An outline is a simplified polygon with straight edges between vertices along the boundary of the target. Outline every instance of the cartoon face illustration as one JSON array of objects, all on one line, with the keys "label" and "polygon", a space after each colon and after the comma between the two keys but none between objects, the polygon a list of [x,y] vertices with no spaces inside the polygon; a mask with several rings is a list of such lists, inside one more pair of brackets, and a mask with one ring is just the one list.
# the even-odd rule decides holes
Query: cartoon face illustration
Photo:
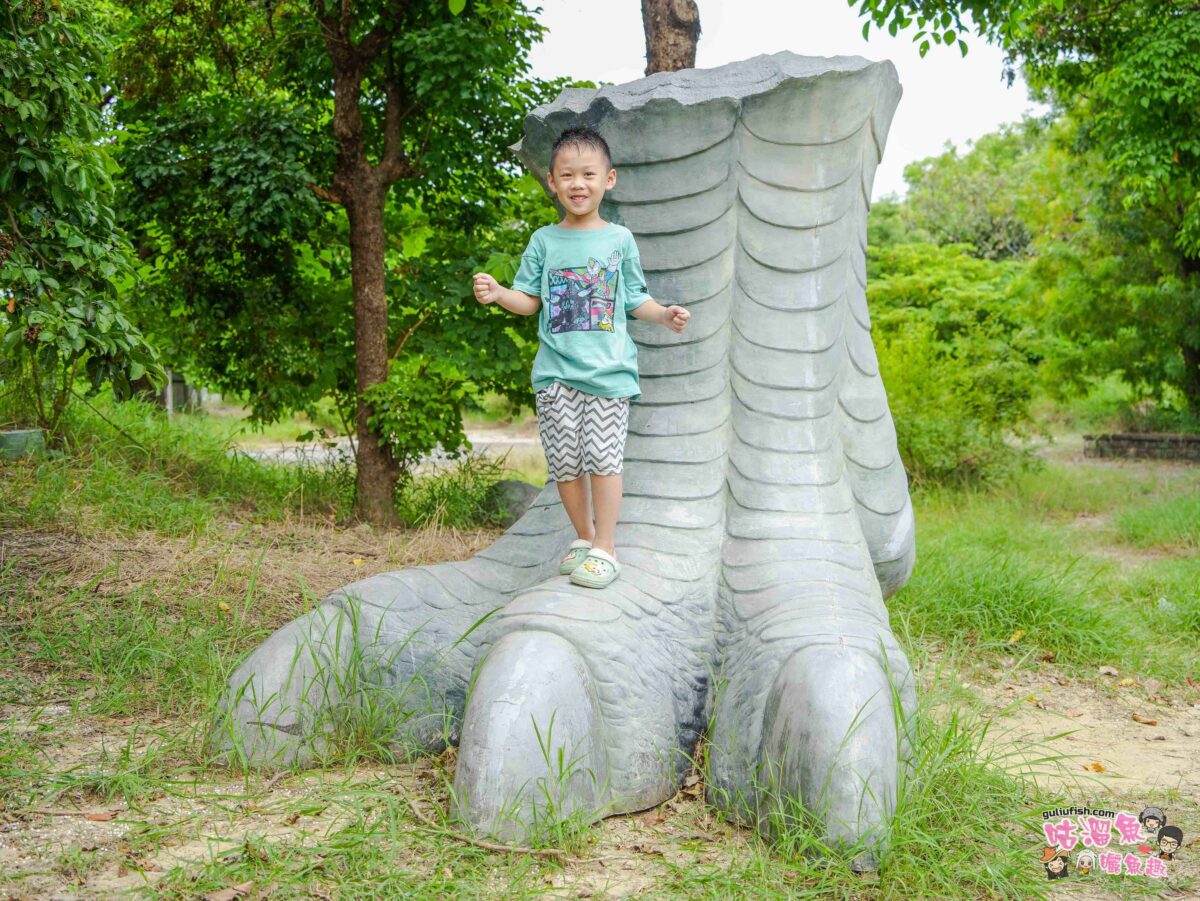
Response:
[{"label": "cartoon face illustration", "polygon": [[1167,823],[1166,817],[1161,809],[1154,807],[1147,807],[1140,813],[1138,818],[1144,830],[1148,835],[1152,836]]},{"label": "cartoon face illustration", "polygon": [[1164,826],[1158,833],[1159,858],[1163,860],[1173,860],[1175,854],[1181,845],[1183,837],[1182,830],[1176,826]]},{"label": "cartoon face illustration", "polygon": [[1041,859],[1046,871],[1048,880],[1060,879],[1068,876],[1068,851],[1052,846],[1045,846]]},{"label": "cartoon face illustration", "polygon": [[1080,853],[1076,859],[1076,875],[1087,875],[1095,868],[1096,862],[1094,852],[1086,851]]}]

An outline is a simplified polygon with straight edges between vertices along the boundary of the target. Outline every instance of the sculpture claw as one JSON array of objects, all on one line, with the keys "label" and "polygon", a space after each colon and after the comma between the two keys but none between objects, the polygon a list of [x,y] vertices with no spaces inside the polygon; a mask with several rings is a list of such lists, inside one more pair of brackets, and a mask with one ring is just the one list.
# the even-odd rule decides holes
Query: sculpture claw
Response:
[{"label": "sculpture claw", "polygon": [[343,680],[353,643],[351,625],[342,608],[324,604],[285,626],[265,641],[230,677],[208,742],[210,751],[230,763],[269,768],[309,765],[325,748],[325,738],[331,724],[326,714],[341,702]]},{"label": "sculpture claw", "polygon": [[572,820],[594,821],[603,815],[608,787],[601,782],[608,770],[598,698],[583,658],[567,640],[546,631],[508,634],[496,643],[482,664],[467,703],[452,799],[452,813],[475,831],[509,842],[524,843],[530,835]]},{"label": "sculpture claw", "polygon": [[760,760],[773,791],[767,798],[767,821],[773,829],[787,828],[798,810],[805,810],[819,822],[827,844],[842,851],[857,850],[854,866],[873,869],[887,844],[887,828],[896,805],[899,747],[892,690],[886,673],[873,654],[843,644],[836,646],[812,646],[796,652],[780,670],[767,700]]},{"label": "sculpture claw", "polygon": [[[617,533],[624,573],[603,591],[575,589],[553,573],[573,533],[549,485],[540,502],[497,543],[464,563],[415,568],[359,582],[272,638],[235,674],[226,698],[225,739],[238,733],[247,758],[303,762],[321,748],[328,711],[361,703],[358,685],[398,699],[384,711],[391,738],[432,750],[455,740],[473,666],[478,674],[464,718],[454,804],[459,816],[477,830],[511,840],[565,819],[639,810],[673,795],[690,766],[688,756],[708,720],[712,671],[726,679],[709,748],[711,801],[760,826],[798,816],[818,819],[828,842],[856,852],[853,868],[871,869],[887,845],[886,825],[897,801],[899,761],[907,755],[897,725],[892,678],[908,711],[913,701],[907,663],[891,633],[883,600],[906,582],[915,558],[909,492],[870,336],[866,294],[866,218],[874,173],[900,90],[892,65],[845,57],[817,60],[781,54],[708,72],[691,71],[598,92],[569,91],[528,118],[520,155],[540,179],[560,129],[585,122],[619,138],[621,181],[605,199],[609,214],[637,234],[651,294],[685,301],[694,318],[686,335],[635,322],[643,395],[631,409],[624,498]],[[315,650],[320,666],[287,668],[300,647]],[[346,623],[357,608],[346,603],[356,589],[362,596],[361,619]],[[427,717],[404,700],[423,690]]]}]

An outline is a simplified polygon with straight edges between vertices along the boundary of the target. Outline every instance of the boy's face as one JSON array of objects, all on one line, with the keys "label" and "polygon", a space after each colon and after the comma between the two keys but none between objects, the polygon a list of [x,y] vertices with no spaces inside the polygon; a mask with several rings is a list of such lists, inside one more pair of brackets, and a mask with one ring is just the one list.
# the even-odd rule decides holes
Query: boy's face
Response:
[{"label": "boy's face", "polygon": [[617,172],[608,165],[603,152],[586,146],[567,145],[561,148],[555,158],[552,170],[547,176],[550,189],[566,212],[569,219],[580,220],[590,218],[598,208],[605,193],[615,185]]}]

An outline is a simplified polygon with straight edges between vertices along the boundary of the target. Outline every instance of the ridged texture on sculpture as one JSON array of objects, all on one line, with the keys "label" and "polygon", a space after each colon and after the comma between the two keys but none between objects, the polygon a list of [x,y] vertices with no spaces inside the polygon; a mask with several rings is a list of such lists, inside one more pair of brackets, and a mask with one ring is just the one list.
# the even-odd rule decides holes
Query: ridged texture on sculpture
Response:
[{"label": "ridged texture on sculpture", "polygon": [[[784,53],[714,69],[667,73],[603,90],[572,90],[529,116],[519,156],[542,179],[553,139],[563,128],[583,122],[598,128],[612,144],[619,179],[602,212],[635,233],[652,296],[689,307],[693,320],[683,335],[634,322],[644,394],[631,408],[624,500],[616,538],[624,575],[603,592],[577,587],[555,573],[557,559],[573,536],[551,485],[506,536],[471,560],[377,576],[348,586],[267,641],[231,678],[222,743],[239,738],[253,762],[302,761],[319,747],[329,705],[355,702],[328,677],[350,660],[397,699],[396,740],[432,750],[461,737],[455,799],[459,815],[482,831],[514,839],[547,816],[607,814],[646,808],[674,794],[709,723],[709,800],[735,816],[769,829],[805,807],[838,843],[880,845],[893,806],[902,744],[894,708],[913,704],[908,663],[892,636],[883,599],[905,583],[914,561],[913,512],[871,340],[865,293],[866,218],[872,180],[900,91],[893,66],[852,57],[815,59]],[[546,744],[566,749],[566,770],[546,760]]]}]

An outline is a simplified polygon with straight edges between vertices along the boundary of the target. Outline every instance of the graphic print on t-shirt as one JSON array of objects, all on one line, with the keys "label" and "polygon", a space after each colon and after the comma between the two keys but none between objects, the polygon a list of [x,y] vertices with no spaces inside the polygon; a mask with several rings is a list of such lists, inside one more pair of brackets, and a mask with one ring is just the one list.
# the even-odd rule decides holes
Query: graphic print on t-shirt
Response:
[{"label": "graphic print on t-shirt", "polygon": [[596,258],[590,258],[585,266],[549,270],[550,318],[550,333],[578,331],[612,331],[621,254],[614,250],[605,268]]}]

